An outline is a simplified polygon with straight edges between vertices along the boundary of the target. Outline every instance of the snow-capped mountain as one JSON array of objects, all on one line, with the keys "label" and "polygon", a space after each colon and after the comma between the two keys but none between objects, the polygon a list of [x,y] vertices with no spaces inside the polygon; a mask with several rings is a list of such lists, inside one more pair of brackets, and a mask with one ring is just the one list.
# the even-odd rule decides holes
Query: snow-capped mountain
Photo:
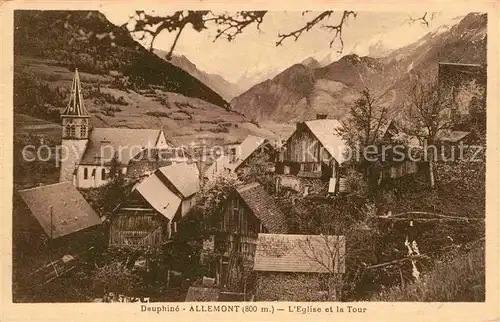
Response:
[{"label": "snow-capped mountain", "polygon": [[[378,58],[365,55],[349,54],[321,68],[313,68],[300,64],[295,64],[274,77],[254,86],[231,101],[232,107],[250,117],[261,119],[273,119],[277,121],[285,121],[307,119],[318,113],[327,113],[331,117],[342,118],[348,112],[349,106],[358,95],[360,89],[367,86],[377,93],[384,94],[383,102],[394,111],[400,107],[405,98],[405,89],[412,76],[417,74],[428,77],[437,74],[438,62],[475,63],[486,64],[487,15],[471,13],[453,24],[442,25],[429,31],[422,37],[416,41],[398,48],[396,44],[405,43],[400,40],[386,41],[379,37],[373,37],[362,46],[358,44],[355,49],[361,53],[390,53]],[[329,52],[325,58],[324,53],[316,53],[312,58],[319,57],[320,64],[335,56],[336,52]]]}]

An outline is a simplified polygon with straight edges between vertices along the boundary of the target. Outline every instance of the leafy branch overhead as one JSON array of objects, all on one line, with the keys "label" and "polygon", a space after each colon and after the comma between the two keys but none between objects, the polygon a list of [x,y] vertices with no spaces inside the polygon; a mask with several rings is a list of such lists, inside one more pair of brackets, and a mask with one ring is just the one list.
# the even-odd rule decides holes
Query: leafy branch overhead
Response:
[{"label": "leafy branch overhead", "polygon": [[[215,34],[214,41],[223,38],[231,42],[249,26],[255,25],[258,31],[268,11],[241,11],[233,13],[215,13],[211,11],[178,11],[169,15],[161,15],[147,14],[144,10],[140,10],[130,17],[129,21],[122,26],[132,33],[140,40],[148,43],[150,50],[154,48],[154,42],[157,36],[163,31],[172,32],[177,33],[166,58],[170,60],[178,40],[186,26],[190,24],[195,31],[200,32],[210,28],[215,28]],[[296,41],[302,36],[304,32],[308,32],[322,22],[332,19],[335,11],[323,11],[305,23],[302,27],[292,31],[283,33],[278,33],[277,37],[276,46],[282,45],[284,41],[290,38]],[[343,32],[349,18],[356,18],[357,13],[353,11],[343,11],[340,20],[332,24],[323,24],[320,27],[335,33],[329,43],[330,49],[337,40],[341,43],[339,52],[342,52],[344,43],[343,38]],[[424,21],[428,25],[429,18],[426,12],[421,18],[409,18],[413,21]],[[302,15],[305,16],[310,11],[304,11]]]}]

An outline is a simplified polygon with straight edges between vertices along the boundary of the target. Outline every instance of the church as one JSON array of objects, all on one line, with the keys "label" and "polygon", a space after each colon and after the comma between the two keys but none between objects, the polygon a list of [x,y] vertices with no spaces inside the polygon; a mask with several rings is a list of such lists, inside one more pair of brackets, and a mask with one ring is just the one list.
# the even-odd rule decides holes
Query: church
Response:
[{"label": "church", "polygon": [[99,128],[92,128],[90,120],[90,115],[85,107],[79,75],[76,68],[72,85],[69,103],[61,114],[62,124],[62,133],[60,173],[59,182],[71,181],[76,187],[89,188],[102,186],[110,181],[112,167],[126,175],[129,163],[143,153],[152,149],[160,149],[173,148],[167,142],[164,132],[160,129]]}]

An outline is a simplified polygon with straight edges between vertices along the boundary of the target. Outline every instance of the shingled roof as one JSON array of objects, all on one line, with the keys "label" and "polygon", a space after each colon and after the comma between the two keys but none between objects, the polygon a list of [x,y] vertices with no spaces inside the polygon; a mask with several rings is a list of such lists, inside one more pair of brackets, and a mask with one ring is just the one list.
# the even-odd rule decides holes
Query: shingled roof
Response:
[{"label": "shingled roof", "polygon": [[285,216],[277,206],[272,198],[259,183],[252,183],[243,185],[237,187],[236,190],[245,203],[255,216],[260,219],[263,226],[271,233],[287,233],[288,231]]},{"label": "shingled roof", "polygon": [[264,138],[248,135],[237,148],[236,151],[237,153],[235,161],[232,165],[233,169],[237,169],[243,162],[266,142]]},{"label": "shingled roof", "polygon": [[54,239],[101,224],[101,219],[72,183],[70,182],[59,183],[18,191],[21,197],[43,229],[47,236]]},{"label": "shingled roof", "polygon": [[342,137],[336,131],[342,127],[340,121],[333,119],[317,119],[319,120],[306,121],[305,124],[316,137],[320,141],[321,145],[325,148],[336,161],[341,164],[345,161],[345,154],[346,144]]},{"label": "shingled roof", "polygon": [[157,129],[140,129],[118,128],[93,128],[90,133],[87,147],[79,164],[99,164],[103,161],[107,164],[117,154],[120,163],[126,165],[143,150],[156,146],[158,140],[163,132]]},{"label": "shingled roof", "polygon": [[345,273],[345,240],[344,236],[302,235],[266,234],[259,234],[256,252],[254,262],[254,271],[273,272],[319,273]]},{"label": "shingled roof", "polygon": [[199,171],[197,165],[194,163],[187,163],[175,163],[171,165],[159,168],[156,173],[159,176],[163,175],[181,194],[185,198],[187,198],[194,194],[198,192],[200,188]]}]

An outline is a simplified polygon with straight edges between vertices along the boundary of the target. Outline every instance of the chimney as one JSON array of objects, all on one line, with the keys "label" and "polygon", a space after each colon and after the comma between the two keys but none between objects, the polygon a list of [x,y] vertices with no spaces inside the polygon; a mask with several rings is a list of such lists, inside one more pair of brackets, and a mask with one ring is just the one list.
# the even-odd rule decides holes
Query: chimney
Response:
[{"label": "chimney", "polygon": [[319,120],[323,119],[327,119],[328,115],[329,114],[316,114],[316,119]]}]

